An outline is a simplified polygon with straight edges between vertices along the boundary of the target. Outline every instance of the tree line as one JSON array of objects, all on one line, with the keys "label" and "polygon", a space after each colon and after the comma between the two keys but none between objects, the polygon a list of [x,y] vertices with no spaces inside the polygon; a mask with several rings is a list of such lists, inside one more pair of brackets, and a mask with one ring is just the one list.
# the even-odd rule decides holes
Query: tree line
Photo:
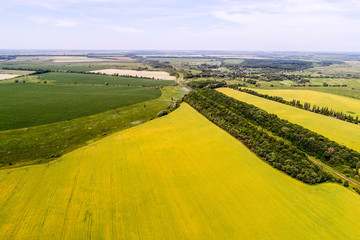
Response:
[{"label": "tree line", "polygon": [[260,97],[268,99],[274,101],[300,108],[309,111],[327,116],[334,117],[340,120],[346,121],[351,123],[358,124],[360,123],[359,116],[354,117],[350,114],[346,114],[340,111],[336,111],[327,107],[322,107],[315,105],[315,104],[311,106],[311,104],[306,102],[303,104],[298,100],[293,99],[292,101],[288,101],[278,96],[272,96],[265,94],[263,94],[253,90],[230,85],[229,87],[234,89],[240,91]]},{"label": "tree line", "polygon": [[311,68],[313,67],[313,63],[308,61],[294,60],[287,60],[267,59],[244,59],[244,61],[238,65],[249,68],[269,68],[276,69],[297,71],[306,69]]},{"label": "tree line", "polygon": [[198,81],[192,81],[187,83],[187,85],[191,88],[209,88],[213,89],[216,88],[223,87],[227,86],[227,83],[225,81],[207,80],[200,80]]},{"label": "tree line", "polygon": [[337,143],[323,136],[298,125],[282,119],[259,108],[241,101],[236,100],[216,91],[207,89],[208,90],[202,90],[202,94],[208,96],[209,102],[212,98],[212,101],[221,102],[223,106],[234,111],[237,115],[242,117],[251,123],[268,131],[272,134],[288,141],[295,147],[311,156],[318,158],[330,166],[336,169],[340,172],[350,177],[358,177],[360,165],[360,153]]},{"label": "tree line", "polygon": [[262,129],[257,122],[250,121],[248,115],[243,112],[242,108],[246,108],[246,111],[252,112],[256,111],[253,106],[240,102],[214,90],[208,89],[202,89],[195,92],[190,92],[183,100],[189,104],[211,121],[241,141],[251,150],[255,153],[262,159],[274,167],[295,178],[309,184],[314,184],[329,181],[335,181],[334,177],[330,174],[326,172],[320,167],[308,159],[306,154],[293,145],[289,141],[285,141]]}]

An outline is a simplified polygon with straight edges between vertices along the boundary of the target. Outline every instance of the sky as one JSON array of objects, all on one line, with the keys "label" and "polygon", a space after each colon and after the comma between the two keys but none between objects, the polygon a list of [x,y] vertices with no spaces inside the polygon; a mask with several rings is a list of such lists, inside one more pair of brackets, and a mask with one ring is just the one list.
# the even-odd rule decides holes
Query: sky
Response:
[{"label": "sky", "polygon": [[92,49],[115,50],[140,49],[149,50],[232,50],[255,51],[332,51],[360,52],[360,0],[354,0],[235,0],[93,0],[0,0],[0,49]]}]

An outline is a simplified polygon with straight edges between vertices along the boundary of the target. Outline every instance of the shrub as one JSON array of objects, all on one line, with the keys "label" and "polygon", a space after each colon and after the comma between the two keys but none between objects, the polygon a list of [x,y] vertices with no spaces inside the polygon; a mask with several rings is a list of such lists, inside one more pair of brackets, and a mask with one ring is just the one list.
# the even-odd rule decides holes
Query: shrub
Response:
[{"label": "shrub", "polygon": [[165,110],[162,111],[161,110],[158,114],[158,117],[161,117],[166,115],[169,113]]}]

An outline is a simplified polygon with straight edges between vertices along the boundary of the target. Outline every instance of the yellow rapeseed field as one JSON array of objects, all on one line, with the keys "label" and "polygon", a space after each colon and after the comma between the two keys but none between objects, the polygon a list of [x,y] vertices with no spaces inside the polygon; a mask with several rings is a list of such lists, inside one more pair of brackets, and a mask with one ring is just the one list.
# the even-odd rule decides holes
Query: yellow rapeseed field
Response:
[{"label": "yellow rapeseed field", "polygon": [[281,118],[300,125],[324,136],[330,139],[360,152],[360,126],[330,117],[308,111],[266,99],[242,92],[227,88],[220,88],[219,91],[229,96],[256,106],[263,109],[268,112],[277,115]]},{"label": "yellow rapeseed field", "polygon": [[185,103],[180,108],[169,115],[118,133],[68,154],[53,163],[0,171],[0,239],[264,239],[322,239],[360,239],[360,196],[335,184],[324,184],[317,186],[309,186],[295,180],[274,169],[259,159],[238,141],[214,125]]},{"label": "yellow rapeseed field", "polygon": [[336,111],[340,111],[348,115],[354,116],[359,115],[360,118],[360,100],[332,94],[327,93],[308,90],[293,90],[285,89],[281,90],[275,89],[276,90],[257,89],[253,89],[260,93],[269,95],[274,96],[279,96],[289,101],[293,100],[293,99],[302,101],[301,103],[307,102],[321,107],[327,107]]}]

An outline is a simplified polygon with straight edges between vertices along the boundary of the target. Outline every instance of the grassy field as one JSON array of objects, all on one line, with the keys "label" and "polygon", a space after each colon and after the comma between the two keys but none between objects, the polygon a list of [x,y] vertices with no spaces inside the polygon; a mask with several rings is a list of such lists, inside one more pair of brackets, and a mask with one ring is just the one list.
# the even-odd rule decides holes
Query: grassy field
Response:
[{"label": "grassy field", "polygon": [[346,61],[345,64],[334,64],[329,66],[321,67],[317,67],[309,70],[312,72],[320,72],[324,74],[329,74],[346,73],[344,74],[351,73],[360,73],[360,61]]},{"label": "grassy field", "polygon": [[[45,81],[43,80],[49,81],[56,84],[74,84],[75,82],[78,84],[99,84],[103,85],[107,82],[110,85],[133,85],[140,86],[144,85],[149,86],[167,86],[174,85],[175,81],[164,80],[160,80],[146,79],[131,77],[121,77],[102,75],[90,74],[68,73],[51,72],[43,74],[39,75],[36,75],[36,79],[40,81]],[[30,77],[24,77],[27,78],[32,78]]]},{"label": "grassy field", "polygon": [[0,168],[4,168],[37,163],[47,162],[70,151],[87,144],[95,139],[103,138],[107,134],[131,127],[137,124],[148,121],[151,118],[155,118],[159,112],[165,109],[183,96],[185,92],[180,86],[169,86],[161,89],[162,95],[158,98],[144,102],[130,105],[93,115],[74,119],[69,121],[65,121],[44,125],[20,129],[9,130],[0,132]]},{"label": "grassy field", "polygon": [[324,184],[317,186],[308,186],[290,178],[261,161],[238,141],[211,123],[187,105],[183,104],[178,110],[167,116],[118,133],[63,156],[60,160],[46,164],[0,171],[0,234],[3,239],[268,239],[360,239],[360,234],[358,219],[360,212],[360,196],[335,184]]},{"label": "grassy field", "polygon": [[241,59],[225,59],[223,62],[226,64],[239,64],[245,61]]},{"label": "grassy field", "polygon": [[309,78],[311,84],[318,85],[323,85],[323,83],[326,83],[330,85],[341,85],[345,84],[349,86],[360,86],[360,79],[354,79],[336,78]]},{"label": "grassy field", "polygon": [[338,95],[356,99],[359,99],[360,101],[360,86],[353,89],[348,87],[320,87],[308,88],[304,88],[304,89],[322,92]]},{"label": "grassy field", "polygon": [[107,69],[111,68],[116,69],[135,69],[147,67],[150,71],[154,69],[150,66],[142,63],[132,62],[116,62],[118,61],[110,62],[99,62],[77,63],[71,63],[53,62],[49,60],[48,62],[41,61],[37,62],[30,58],[29,60],[20,61],[12,62],[13,61],[0,62],[0,69],[4,68],[14,68],[31,69],[36,70],[40,69],[45,70],[69,70],[78,72],[83,71],[88,71],[102,69]]},{"label": "grassy field", "polygon": [[300,100],[302,104],[306,102],[322,107],[327,107],[336,111],[340,111],[346,114],[349,114],[353,116],[360,115],[360,101],[358,100],[332,94],[308,90],[286,90],[288,89],[280,90],[273,90],[257,89],[253,89],[260,93],[269,95],[274,96],[279,96],[283,98],[288,101],[294,100]]},{"label": "grassy field", "polygon": [[[355,79],[335,78],[309,78],[307,79],[311,82],[305,84],[308,86],[308,88],[315,89],[323,88],[323,83],[326,83],[330,85],[328,88],[349,89],[354,88],[352,87],[359,88],[360,86],[360,79]],[[257,80],[261,87],[268,87],[272,85],[276,87],[290,87],[296,83],[292,81],[288,80],[278,81],[262,81]],[[348,86],[349,87],[331,87],[334,85],[344,85],[344,84]],[[311,84],[315,86],[316,87],[310,87],[307,85]]]},{"label": "grassy field", "polygon": [[95,114],[102,112],[145,101],[159,97],[161,93],[160,89],[141,87],[128,87],[97,85],[77,85],[69,86],[44,84],[18,83],[19,84],[12,83],[10,84],[0,84],[0,131],[11,129],[27,127],[45,124],[72,119]]},{"label": "grassy field", "polygon": [[300,125],[324,136],[332,140],[344,145],[357,151],[360,151],[360,126],[333,118],[326,116],[314,113],[290,106],[245,93],[227,88],[220,88],[219,91],[229,96],[256,106],[263,109],[268,112],[278,115],[278,117]]}]

